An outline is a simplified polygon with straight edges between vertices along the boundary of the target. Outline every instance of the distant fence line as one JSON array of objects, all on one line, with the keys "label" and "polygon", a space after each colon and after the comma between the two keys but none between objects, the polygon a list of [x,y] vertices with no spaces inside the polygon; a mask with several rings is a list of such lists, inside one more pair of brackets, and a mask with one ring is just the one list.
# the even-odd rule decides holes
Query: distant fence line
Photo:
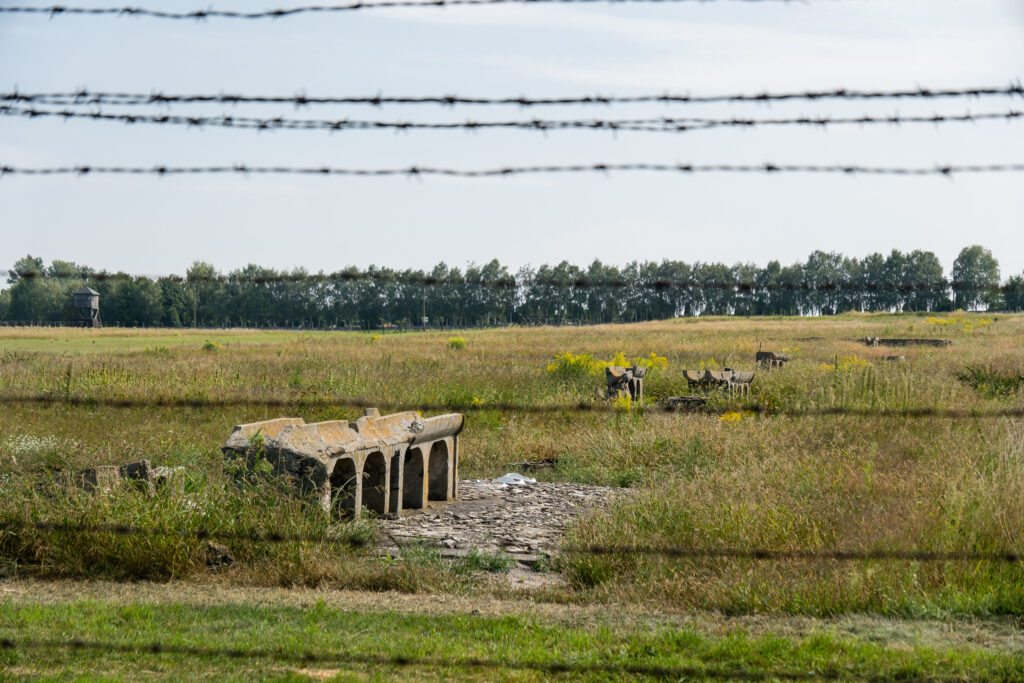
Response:
[{"label": "distant fence line", "polygon": [[490,280],[455,280],[419,274],[407,275],[399,273],[384,274],[355,270],[332,273],[281,273],[263,276],[213,275],[192,276],[115,273],[89,270],[57,275],[31,271],[23,272],[8,270],[5,275],[11,280],[38,279],[61,281],[128,281],[137,279],[166,280],[182,284],[215,283],[227,286],[258,286],[289,283],[356,283],[365,282],[419,286],[462,288],[513,289],[531,287],[561,288],[578,290],[593,289],[694,290],[726,291],[741,294],[762,292],[825,293],[919,293],[952,294],[959,290],[993,294],[1015,292],[1019,285],[980,285],[975,282],[944,279],[924,282],[883,283],[842,281],[798,282],[765,282],[687,279],[654,277],[601,279],[583,276],[570,279],[540,278],[511,276]]}]

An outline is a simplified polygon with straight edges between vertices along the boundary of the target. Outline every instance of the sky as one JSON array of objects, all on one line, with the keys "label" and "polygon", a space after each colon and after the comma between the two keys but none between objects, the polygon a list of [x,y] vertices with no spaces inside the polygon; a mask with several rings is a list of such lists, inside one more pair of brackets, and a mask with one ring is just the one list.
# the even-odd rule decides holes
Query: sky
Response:
[{"label": "sky", "polygon": [[[948,270],[960,249],[976,242],[994,251],[1006,276],[1024,271],[1024,173],[911,178],[798,175],[682,175],[626,172],[485,179],[268,177],[0,177],[0,270],[26,254],[139,274],[182,273],[196,259],[225,271],[251,263],[283,269],[336,270],[350,265],[428,268],[440,261],[460,267],[497,258],[512,268],[566,260],[578,264],[656,260],[793,263],[818,248],[857,257],[892,250],[934,250]],[[791,3],[718,1],[672,4],[585,4],[388,9],[254,21],[166,21],[152,18],[0,15],[0,91],[99,91],[333,96],[352,95],[578,96],[676,93],[707,94],[847,88],[880,89],[1006,86],[1024,77],[1024,3],[1019,0],[813,0]],[[722,129],[681,133],[583,131],[276,131],[261,131],[0,117],[0,166],[29,167],[76,165],[270,165],[378,168],[429,165],[468,169],[515,165],[591,163],[806,163],[930,167],[937,164],[1024,163],[1024,120],[870,127]],[[566,107],[522,110],[518,107],[191,105],[145,109],[103,105],[104,112],[438,121],[532,118],[758,117],[953,114],[1024,110],[1024,99],[1003,97],[965,100]],[[138,0],[134,4],[156,9],[263,9],[300,3]],[[0,7],[51,2],[0,0]]]}]

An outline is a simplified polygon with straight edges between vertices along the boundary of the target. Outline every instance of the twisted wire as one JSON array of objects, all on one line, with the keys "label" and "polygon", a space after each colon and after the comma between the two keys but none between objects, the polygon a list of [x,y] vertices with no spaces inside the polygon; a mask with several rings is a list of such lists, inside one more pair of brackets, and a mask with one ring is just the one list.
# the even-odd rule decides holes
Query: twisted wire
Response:
[{"label": "twisted wire", "polygon": [[686,93],[671,93],[618,96],[593,95],[533,98],[524,96],[506,97],[475,97],[450,94],[430,96],[331,96],[319,97],[302,94],[287,96],[259,96],[236,94],[189,94],[110,92],[92,92],[84,88],[71,92],[25,93],[14,91],[0,94],[0,101],[32,103],[50,106],[100,104],[128,106],[208,103],[231,104],[255,103],[260,104],[292,104],[296,106],[343,104],[378,106],[431,104],[447,106],[464,105],[499,106],[507,105],[524,107],[541,106],[636,104],[761,103],[788,101],[855,100],[981,98],[991,96],[1024,97],[1024,85],[1017,81],[1005,86],[980,86],[945,89],[925,88],[882,90],[862,90],[843,88],[785,92],[738,93],[717,95],[693,95]]},{"label": "twisted wire", "polygon": [[151,175],[160,176],[216,174],[376,177],[399,176],[415,177],[436,176],[470,178],[509,177],[522,175],[629,172],[638,171],[685,174],[729,173],[740,174],[808,174],[890,176],[938,176],[951,177],[959,174],[1024,173],[1024,163],[956,164],[918,167],[886,166],[797,164],[724,164],[594,163],[586,164],[513,166],[485,169],[460,169],[426,166],[413,166],[402,168],[357,168],[230,165],[214,166],[171,166],[159,165],[151,167],[104,166],[27,167],[0,166],[0,177],[10,175],[43,176],[76,175]]},{"label": "twisted wire", "polygon": [[26,108],[0,104],[0,115],[22,117],[30,119],[49,118],[119,122],[127,124],[176,125],[200,128],[208,126],[262,131],[275,130],[316,130],[327,131],[358,130],[445,130],[520,129],[542,131],[576,129],[641,132],[684,132],[728,127],[741,128],[796,126],[824,128],[849,125],[880,125],[967,123],[998,120],[1013,121],[1024,118],[1024,112],[1017,111],[907,116],[897,114],[884,116],[835,117],[829,116],[774,118],[680,118],[666,117],[631,119],[470,121],[460,122],[433,122],[336,119],[304,119],[237,117],[228,115],[214,116],[148,115]]}]

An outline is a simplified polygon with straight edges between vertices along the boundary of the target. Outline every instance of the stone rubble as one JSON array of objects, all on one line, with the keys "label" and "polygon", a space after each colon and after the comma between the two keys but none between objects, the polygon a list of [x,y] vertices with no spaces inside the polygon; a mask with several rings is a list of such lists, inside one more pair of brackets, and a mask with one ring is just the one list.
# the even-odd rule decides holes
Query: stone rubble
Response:
[{"label": "stone rubble", "polygon": [[424,542],[445,549],[475,549],[482,552],[520,554],[551,554],[559,547],[566,527],[573,518],[607,505],[623,489],[575,484],[540,482],[517,485],[497,484],[482,481],[462,480],[459,484],[459,500],[408,513],[401,518],[381,520],[385,538],[381,548],[385,550]]}]

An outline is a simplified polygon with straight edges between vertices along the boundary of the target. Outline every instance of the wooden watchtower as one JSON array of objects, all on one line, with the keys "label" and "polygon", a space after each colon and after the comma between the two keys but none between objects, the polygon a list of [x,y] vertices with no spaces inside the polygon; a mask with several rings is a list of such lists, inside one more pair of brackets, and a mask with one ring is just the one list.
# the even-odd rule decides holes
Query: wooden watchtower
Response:
[{"label": "wooden watchtower", "polygon": [[99,311],[99,293],[86,286],[84,286],[73,294],[73,303],[75,315],[74,322],[75,325],[85,327],[101,327]]}]

